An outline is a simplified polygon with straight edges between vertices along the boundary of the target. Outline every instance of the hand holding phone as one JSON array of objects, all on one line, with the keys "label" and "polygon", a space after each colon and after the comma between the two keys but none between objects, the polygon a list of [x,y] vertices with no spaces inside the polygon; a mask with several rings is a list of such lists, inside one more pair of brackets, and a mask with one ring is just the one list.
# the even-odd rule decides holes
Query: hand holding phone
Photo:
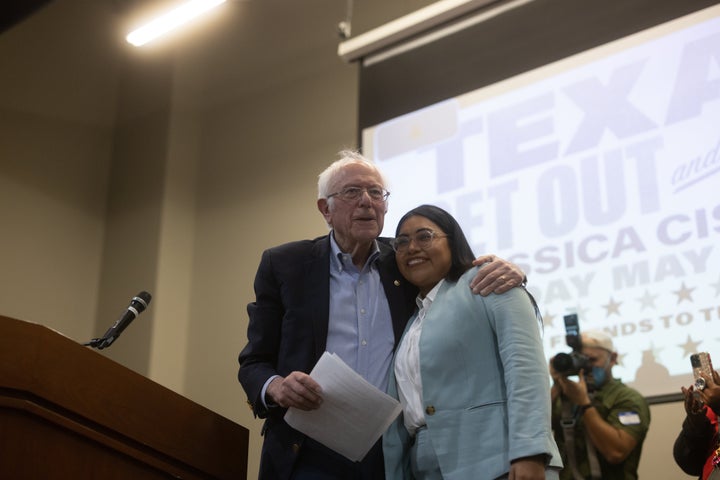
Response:
[{"label": "hand holding phone", "polygon": [[690,357],[693,375],[695,380],[695,389],[703,391],[707,383],[700,373],[705,373],[708,377],[713,378],[713,369],[710,354],[706,352],[699,352],[701,353],[692,354]]}]

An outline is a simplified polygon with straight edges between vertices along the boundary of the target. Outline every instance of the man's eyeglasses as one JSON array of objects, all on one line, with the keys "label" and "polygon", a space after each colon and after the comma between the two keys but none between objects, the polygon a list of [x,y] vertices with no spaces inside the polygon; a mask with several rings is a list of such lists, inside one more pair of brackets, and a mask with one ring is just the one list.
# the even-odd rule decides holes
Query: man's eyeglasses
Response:
[{"label": "man's eyeglasses", "polygon": [[435,238],[443,238],[448,237],[448,235],[440,234],[428,229],[424,230],[420,230],[411,236],[407,235],[402,235],[391,240],[391,245],[394,250],[399,253],[403,253],[408,250],[411,241],[414,241],[417,247],[423,250],[430,248]]},{"label": "man's eyeglasses", "polygon": [[378,202],[385,201],[391,193],[380,187],[363,187],[349,186],[338,192],[332,193],[327,196],[328,199],[335,196],[347,201],[355,201],[359,199],[365,191],[367,192],[372,201]]}]

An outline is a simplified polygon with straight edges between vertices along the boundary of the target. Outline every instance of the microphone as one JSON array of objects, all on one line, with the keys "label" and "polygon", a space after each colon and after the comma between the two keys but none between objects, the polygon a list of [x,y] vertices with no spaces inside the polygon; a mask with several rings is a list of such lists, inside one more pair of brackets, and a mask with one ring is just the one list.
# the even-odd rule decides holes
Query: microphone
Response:
[{"label": "microphone", "polygon": [[110,346],[136,317],[146,309],[150,302],[152,297],[148,292],[142,291],[137,296],[133,297],[125,312],[121,316],[105,333],[102,337],[94,339],[84,345],[100,349],[106,348]]}]

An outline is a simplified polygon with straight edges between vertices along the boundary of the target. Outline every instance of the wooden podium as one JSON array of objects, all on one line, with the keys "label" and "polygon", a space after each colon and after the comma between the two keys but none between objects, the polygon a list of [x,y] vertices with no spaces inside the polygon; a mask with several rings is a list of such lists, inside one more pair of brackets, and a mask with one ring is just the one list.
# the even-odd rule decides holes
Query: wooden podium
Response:
[{"label": "wooden podium", "polygon": [[98,479],[134,480],[179,478],[184,479],[246,479],[247,472],[248,430],[50,329],[40,325],[0,316],[0,478],[9,480]]}]

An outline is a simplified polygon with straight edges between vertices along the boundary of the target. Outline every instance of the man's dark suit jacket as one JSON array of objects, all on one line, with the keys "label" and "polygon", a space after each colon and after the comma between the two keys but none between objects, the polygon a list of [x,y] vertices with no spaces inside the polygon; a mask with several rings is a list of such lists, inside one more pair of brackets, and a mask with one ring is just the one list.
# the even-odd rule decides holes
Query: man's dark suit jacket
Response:
[{"label": "man's dark suit jacket", "polygon": [[[326,348],[329,316],[330,239],[327,235],[316,239],[293,242],[269,249],[264,252],[256,275],[254,286],[256,300],[248,305],[249,322],[248,329],[248,343],[239,356],[240,369],[238,377],[247,395],[255,416],[266,419],[261,433],[265,436],[262,450],[259,479],[285,480],[290,477],[295,459],[306,437],[282,420],[286,410],[278,407],[265,407],[260,397],[263,384],[273,375],[286,376],[293,371],[310,372]],[[397,269],[394,253],[387,240],[382,238],[377,240],[380,250],[378,269],[390,309],[396,345],[415,306],[416,289],[404,279]]]}]

